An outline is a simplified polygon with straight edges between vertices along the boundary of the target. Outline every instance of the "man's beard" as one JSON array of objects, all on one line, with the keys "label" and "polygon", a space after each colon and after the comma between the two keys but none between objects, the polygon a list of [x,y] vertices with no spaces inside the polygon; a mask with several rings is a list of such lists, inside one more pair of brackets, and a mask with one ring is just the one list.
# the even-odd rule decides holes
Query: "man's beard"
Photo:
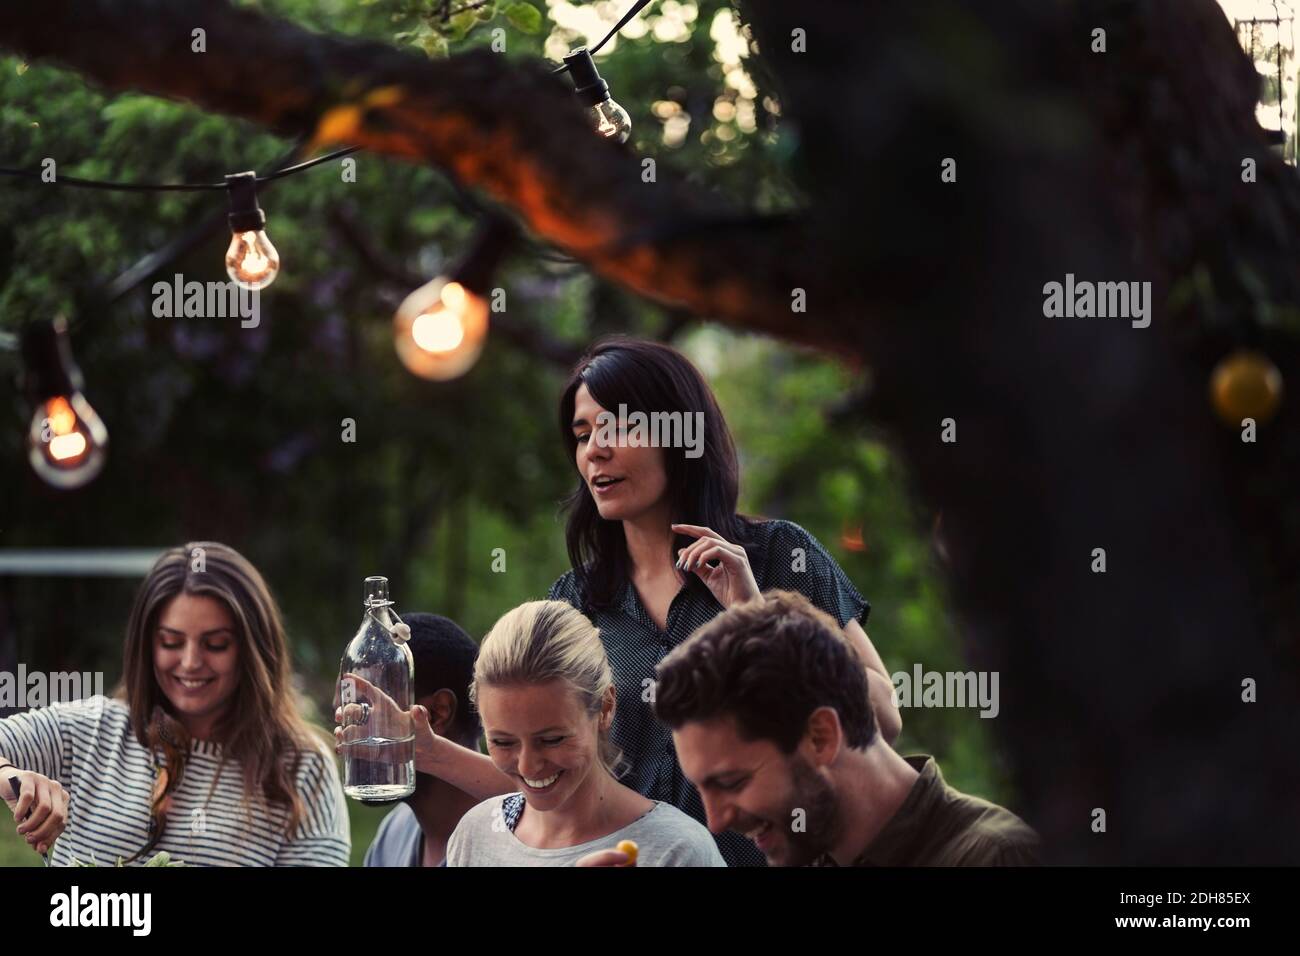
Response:
[{"label": "man's beard", "polygon": [[[794,757],[791,762],[793,790],[793,802],[785,814],[786,825],[791,827],[786,840],[787,856],[778,865],[792,867],[806,866],[825,853],[833,846],[839,823],[839,801],[833,788],[801,757]],[[803,832],[795,831],[795,810],[802,810]]]}]

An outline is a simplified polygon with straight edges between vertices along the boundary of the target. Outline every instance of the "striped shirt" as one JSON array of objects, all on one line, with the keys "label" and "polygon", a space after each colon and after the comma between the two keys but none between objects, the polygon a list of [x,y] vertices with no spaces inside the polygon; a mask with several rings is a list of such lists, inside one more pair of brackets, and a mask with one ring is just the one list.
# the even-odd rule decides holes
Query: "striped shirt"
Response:
[{"label": "striped shirt", "polygon": [[[71,865],[76,861],[110,866],[140,851],[148,843],[151,799],[155,779],[154,760],[132,732],[128,707],[119,700],[96,696],[84,700],[54,704],[0,720],[0,756],[24,770],[36,772],[62,784],[70,794],[67,825],[50,853],[50,865]],[[174,792],[162,838],[148,856],[135,861],[138,866],[161,850],[188,864],[204,866],[347,866],[351,847],[348,813],[335,761],[326,748],[304,754],[294,783],[303,804],[301,819],[291,838],[284,833],[289,811],[284,805],[245,801],[241,766],[233,759],[221,766],[221,745],[194,739],[181,783]]]},{"label": "striped shirt", "polygon": [[[664,631],[660,630],[643,606],[633,584],[625,582],[612,608],[591,609],[580,593],[572,570],[553,583],[548,598],[565,601],[583,611],[599,628],[616,684],[617,702],[610,736],[630,765],[621,782],[650,799],[668,802],[702,823],[707,820],[699,793],[682,774],[669,729],[654,716],[651,701],[656,668],[666,655],[723,610],[705,584],[692,572],[670,606]],[[816,606],[834,617],[842,627],[854,619],[865,625],[871,607],[825,548],[803,528],[787,520],[750,522],[746,551],[760,591],[776,589],[800,592]],[[715,837],[728,866],[765,866],[764,856],[744,835],[729,830]]]}]

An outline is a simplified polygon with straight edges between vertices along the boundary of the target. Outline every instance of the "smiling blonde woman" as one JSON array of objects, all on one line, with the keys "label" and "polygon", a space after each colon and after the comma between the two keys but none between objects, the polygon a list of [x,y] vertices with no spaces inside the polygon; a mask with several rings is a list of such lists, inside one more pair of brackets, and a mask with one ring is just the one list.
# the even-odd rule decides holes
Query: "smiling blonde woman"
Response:
[{"label": "smiling blonde woman", "polygon": [[[622,758],[608,737],[616,703],[614,681],[598,630],[581,613],[562,601],[532,601],[512,610],[499,620],[482,643],[470,692],[480,714],[492,763],[519,788],[517,792],[484,800],[465,815],[448,841],[448,866],[564,866],[628,840],[639,847],[638,866],[725,866],[713,838],[703,826],[668,803],[648,799],[616,780]],[[622,854],[613,854],[611,866],[627,860]]]}]

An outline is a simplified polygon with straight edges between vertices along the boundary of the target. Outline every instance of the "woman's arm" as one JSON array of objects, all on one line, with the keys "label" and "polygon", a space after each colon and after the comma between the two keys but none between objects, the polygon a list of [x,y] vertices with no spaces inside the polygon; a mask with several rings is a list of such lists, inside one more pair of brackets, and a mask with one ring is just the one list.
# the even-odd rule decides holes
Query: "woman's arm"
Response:
[{"label": "woman's arm", "polygon": [[309,751],[302,762],[295,785],[303,804],[303,815],[290,839],[279,847],[274,865],[278,867],[346,867],[349,863],[351,847],[350,822],[337,767],[327,749]]},{"label": "woman's arm", "polygon": [[[693,536],[698,539],[679,553],[678,566],[698,575],[724,609],[757,597],[761,594],[744,548],[721,538],[708,527],[674,523],[671,530]],[[851,618],[844,627],[845,635],[866,666],[870,700],[877,723],[885,740],[892,744],[902,731],[901,715],[894,703],[893,685],[882,659],[859,622]],[[801,536],[801,547],[817,556],[830,574],[851,588],[842,572],[817,541],[801,529],[797,529]],[[708,561],[718,561],[717,568],[710,568]]]},{"label": "woman's arm", "polygon": [[[62,782],[67,764],[64,747],[72,739],[63,735],[60,719],[97,721],[102,715],[103,698],[95,698],[90,701],[54,704],[13,715],[0,721],[0,764],[10,764],[0,768],[0,795],[15,817],[18,832],[35,851],[45,854],[66,827],[70,797]],[[20,781],[16,789],[11,782],[11,777]]]},{"label": "woman's arm", "polygon": [[480,801],[496,795],[513,792],[519,789],[509,777],[498,770],[490,757],[435,734],[429,724],[427,710],[417,706],[415,715],[416,753],[416,770],[443,780]]},{"label": "woman's arm", "polygon": [[[419,704],[408,711],[401,711],[391,699],[372,684],[351,673],[346,678],[354,682],[359,697],[382,709],[387,726],[401,726],[408,721],[415,738],[415,765],[417,770],[443,780],[478,800],[517,790],[511,778],[498,771],[489,757],[436,734],[430,724],[429,711]],[[368,732],[364,726],[371,717],[360,704],[352,703],[336,709],[336,752],[342,754],[342,744],[364,739]]]},{"label": "woman's arm", "polygon": [[876,721],[885,740],[892,745],[902,731],[902,721],[899,709],[894,703],[894,689],[882,659],[859,622],[853,618],[844,627],[845,635],[865,663],[871,704]]}]

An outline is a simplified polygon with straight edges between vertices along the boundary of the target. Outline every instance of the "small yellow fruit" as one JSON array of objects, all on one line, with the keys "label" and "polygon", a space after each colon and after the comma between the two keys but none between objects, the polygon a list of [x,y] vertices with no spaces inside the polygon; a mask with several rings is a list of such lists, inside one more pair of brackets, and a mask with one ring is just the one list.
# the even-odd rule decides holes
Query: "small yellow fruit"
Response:
[{"label": "small yellow fruit", "polygon": [[625,866],[635,866],[638,854],[638,846],[634,841],[628,840],[623,840],[617,845],[616,849],[621,852],[625,853],[629,858]]},{"label": "small yellow fruit", "polygon": [[1213,371],[1211,379],[1211,394],[1215,411],[1224,422],[1235,427],[1240,426],[1243,419],[1251,418],[1258,422],[1266,421],[1275,413],[1281,400],[1283,385],[1281,373],[1265,354],[1249,350],[1238,350],[1220,361]]}]

